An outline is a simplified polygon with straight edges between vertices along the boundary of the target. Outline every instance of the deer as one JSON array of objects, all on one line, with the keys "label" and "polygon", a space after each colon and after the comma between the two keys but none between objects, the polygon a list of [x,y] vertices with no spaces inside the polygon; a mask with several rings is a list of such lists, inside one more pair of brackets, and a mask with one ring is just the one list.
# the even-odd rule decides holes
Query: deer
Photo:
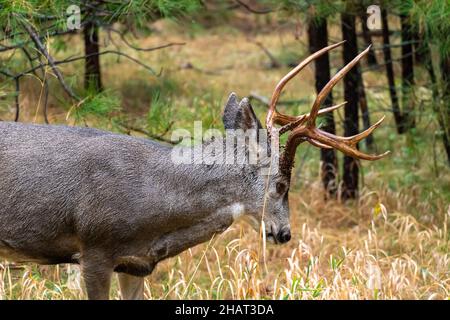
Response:
[{"label": "deer", "polygon": [[[291,238],[288,196],[296,149],[303,141],[320,148],[333,148],[355,158],[373,161],[386,156],[389,152],[377,155],[366,154],[358,150],[357,143],[373,132],[383,121],[384,117],[365,131],[351,137],[342,137],[323,131],[315,125],[317,116],[337,109],[346,103],[321,109],[321,104],[336,83],[368,53],[370,46],[336,73],[317,95],[309,113],[295,116],[280,113],[276,107],[284,86],[312,61],[343,43],[339,41],[310,55],[281,79],[274,89],[269,105],[264,130],[247,98],[239,99],[235,93],[230,94],[223,113],[224,129],[245,131],[257,129],[267,132],[265,144],[270,151],[270,158],[278,153],[275,174],[260,171],[262,164],[227,165],[222,163],[203,165],[176,164],[171,161],[171,152],[175,147],[148,139],[83,127],[0,122],[0,258],[21,263],[54,264],[79,264],[88,299],[108,300],[112,275],[118,274],[120,292],[123,299],[144,299],[144,278],[152,273],[159,262],[204,242],[223,232],[239,219],[247,220],[256,231],[261,231],[267,240],[275,244],[287,243]],[[273,142],[283,133],[289,133],[284,148]],[[185,146],[195,155],[199,149],[195,146]]]}]

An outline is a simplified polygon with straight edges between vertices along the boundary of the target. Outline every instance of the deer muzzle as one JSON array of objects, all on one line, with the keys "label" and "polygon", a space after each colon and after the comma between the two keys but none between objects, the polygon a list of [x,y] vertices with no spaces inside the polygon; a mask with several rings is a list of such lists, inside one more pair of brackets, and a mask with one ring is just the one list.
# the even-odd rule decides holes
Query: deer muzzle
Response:
[{"label": "deer muzzle", "polygon": [[282,228],[278,233],[276,236],[278,242],[284,244],[282,243],[287,243],[291,238],[291,233],[289,228]]}]

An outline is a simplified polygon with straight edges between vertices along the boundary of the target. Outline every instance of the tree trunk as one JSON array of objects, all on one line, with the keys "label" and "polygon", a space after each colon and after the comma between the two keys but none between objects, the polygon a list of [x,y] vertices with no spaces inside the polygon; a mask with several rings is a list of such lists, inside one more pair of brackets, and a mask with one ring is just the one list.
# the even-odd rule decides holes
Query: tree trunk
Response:
[{"label": "tree trunk", "polygon": [[[430,47],[428,43],[423,44],[423,50],[421,54],[422,55],[423,63],[424,63],[430,78],[430,80],[433,86],[433,90],[435,90],[437,85],[436,77],[433,66],[431,52]],[[439,95],[435,95],[436,97]]]},{"label": "tree trunk", "polygon": [[413,52],[413,47],[412,43],[413,39],[410,25],[408,21],[408,17],[404,15],[400,15],[401,23],[402,54],[401,67],[402,65],[402,108],[405,126],[406,131],[407,130],[415,127],[414,93],[413,91],[414,85]]},{"label": "tree trunk", "polygon": [[443,138],[444,148],[447,154],[448,163],[450,167],[450,56],[441,56],[441,61],[442,87],[442,105],[438,115],[441,119],[441,128],[443,132]]},{"label": "tree trunk", "polygon": [[414,47],[414,61],[416,65],[426,63],[427,47],[426,49],[427,43],[423,41],[423,37],[420,34],[418,30],[418,26],[415,26],[413,30],[411,30],[412,37],[414,41],[413,45]]},{"label": "tree trunk", "polygon": [[95,90],[95,92],[100,92],[102,89],[101,73],[99,55],[99,45],[98,26],[92,22],[88,22],[85,26],[83,31],[84,33],[85,55],[85,73],[84,86],[86,90]]},{"label": "tree trunk", "polygon": [[435,72],[434,71],[430,47],[428,43],[424,43],[422,47],[421,58],[428,72],[432,84],[433,104],[433,110],[437,117],[440,128],[442,132],[442,139],[445,152],[446,152],[448,164],[450,167],[450,93],[450,81],[449,77],[450,71],[450,58],[441,57],[440,63],[442,76],[442,96],[440,96]]},{"label": "tree trunk", "polygon": [[404,128],[403,117],[400,108],[395,84],[395,80],[392,59],[390,45],[389,33],[389,29],[386,10],[382,10],[381,14],[382,16],[382,26],[383,46],[383,50],[384,60],[388,82],[391,101],[393,113],[397,131],[400,134],[404,133]]},{"label": "tree trunk", "polygon": [[[362,115],[363,124],[363,128],[364,130],[369,129],[371,125],[369,109],[368,108],[368,104],[365,92],[364,82],[363,81],[362,74],[359,69],[358,72],[358,87],[359,103]],[[371,134],[364,139],[366,146],[369,150],[373,148],[374,139],[372,134]]]},{"label": "tree trunk", "polygon": [[[367,20],[366,15],[367,14],[363,14],[359,16],[361,17],[360,18],[362,30],[362,35],[366,46],[372,45],[372,41],[369,29],[368,29],[366,21]],[[369,66],[375,66],[378,64],[374,50],[371,48],[368,53],[367,58],[367,59]]]},{"label": "tree trunk", "polygon": [[[335,149],[321,149],[321,170],[322,182],[326,191],[329,196],[334,197],[336,196],[337,188],[337,159]],[[328,45],[328,40],[327,23],[326,19],[319,19],[308,24],[309,51],[313,53]],[[330,67],[329,54],[327,53],[315,60],[315,85],[317,94],[330,80]],[[322,129],[333,134],[336,133],[334,118],[333,113],[331,112],[326,114],[323,118],[325,124]],[[331,91],[325,100],[322,107],[328,107],[332,105],[333,100]]]},{"label": "tree trunk", "polygon": [[[346,136],[352,136],[358,133],[358,104],[359,100],[358,79],[358,66],[354,66],[344,77],[344,100],[348,102],[345,107],[344,134]],[[348,64],[358,54],[357,49],[357,40],[355,26],[355,17],[346,13],[341,13],[342,35],[345,41],[343,51],[343,56],[344,64]],[[358,194],[358,176],[359,170],[357,160],[348,156],[344,156],[343,173],[343,179],[342,194],[341,196],[343,200],[356,198]]]}]

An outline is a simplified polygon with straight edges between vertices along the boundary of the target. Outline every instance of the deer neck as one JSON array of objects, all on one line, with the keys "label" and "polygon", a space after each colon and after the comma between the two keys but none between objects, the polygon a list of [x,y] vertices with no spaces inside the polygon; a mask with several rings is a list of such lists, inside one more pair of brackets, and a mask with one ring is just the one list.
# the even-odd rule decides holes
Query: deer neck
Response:
[{"label": "deer neck", "polygon": [[157,239],[151,244],[149,253],[148,254],[156,263],[162,260],[176,255],[194,246],[214,239],[219,234],[226,230],[233,222],[233,212],[236,212],[236,207],[240,207],[237,205],[233,205],[228,208],[224,208],[215,212],[200,220],[194,222],[189,226],[177,229],[167,233]]},{"label": "deer neck", "polygon": [[[251,200],[251,191],[250,187],[251,181],[247,175],[248,169],[230,164],[216,163],[211,164],[199,163],[194,164],[170,165],[170,169],[166,167],[170,172],[166,175],[171,177],[171,181],[167,188],[165,196],[162,201],[173,198],[169,203],[165,203],[164,207],[170,209],[166,217],[166,228],[152,241],[148,254],[156,262],[176,255],[185,250],[196,245],[210,240],[213,236],[223,232],[237,219],[243,215],[248,210],[246,203]],[[199,147],[193,147],[192,152],[199,152]]]}]

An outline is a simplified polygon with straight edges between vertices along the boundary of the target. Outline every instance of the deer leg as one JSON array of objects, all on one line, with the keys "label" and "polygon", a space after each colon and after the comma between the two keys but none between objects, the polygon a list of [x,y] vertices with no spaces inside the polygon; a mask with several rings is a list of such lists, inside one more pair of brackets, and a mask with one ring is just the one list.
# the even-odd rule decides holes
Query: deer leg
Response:
[{"label": "deer leg", "polygon": [[144,300],[144,277],[138,277],[130,275],[123,273],[118,273],[119,285],[123,301],[124,300]]},{"label": "deer leg", "polygon": [[96,252],[83,252],[81,260],[82,273],[89,301],[90,300],[108,300],[113,269],[112,262],[99,252],[95,251]]}]

